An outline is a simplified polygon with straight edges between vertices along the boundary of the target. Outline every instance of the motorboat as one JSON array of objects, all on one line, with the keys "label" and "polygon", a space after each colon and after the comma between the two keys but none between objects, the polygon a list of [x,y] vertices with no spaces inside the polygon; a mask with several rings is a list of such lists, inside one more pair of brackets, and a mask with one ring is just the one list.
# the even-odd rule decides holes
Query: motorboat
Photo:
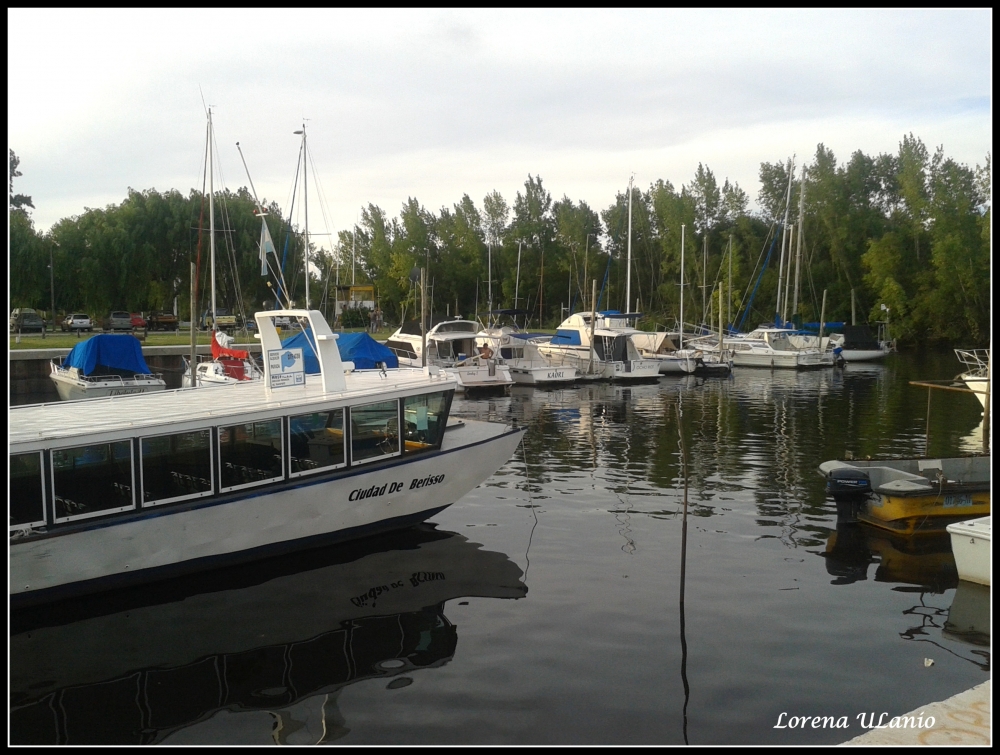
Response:
[{"label": "motorboat", "polygon": [[[515,451],[525,430],[482,421],[448,422],[457,379],[439,368],[347,371],[341,361],[334,334],[318,310],[272,310],[255,314],[264,357],[264,378],[206,390],[198,388],[14,407],[9,412],[9,587],[11,604],[41,601],[263,557],[415,524],[450,506],[497,470]],[[306,320],[316,340],[321,374],[305,375],[302,349],[283,349],[273,319],[283,316]]]},{"label": "motorboat", "polygon": [[[482,352],[475,344],[480,328],[479,324],[473,321],[456,318],[442,321],[432,326],[426,333],[426,364],[439,368],[456,379],[458,392],[506,391],[514,382],[509,367],[495,355]],[[400,366],[420,367],[424,364],[423,355],[424,338],[421,334],[419,321],[405,323],[388,338],[385,345],[397,356]]]},{"label": "motorboat", "polygon": [[857,520],[901,534],[912,534],[922,531],[940,531],[949,523],[990,514],[990,455],[931,459],[833,460],[822,463],[818,469],[826,479],[826,491],[836,501],[839,517],[856,516]]},{"label": "motorboat", "polygon": [[784,328],[760,327],[747,334],[724,336],[724,346],[732,352],[733,365],[737,367],[754,367],[792,369],[804,369],[829,367],[834,366],[837,356],[832,349],[826,348],[829,344],[828,339],[822,342],[824,348],[820,348],[807,339],[819,340],[814,336],[802,335]]},{"label": "motorboat", "polygon": [[990,349],[956,349],[955,353],[961,363],[967,367],[966,371],[959,375],[959,379],[964,382],[967,387],[974,392],[986,411],[990,387]]},{"label": "motorboat", "polygon": [[76,345],[65,358],[50,360],[50,376],[62,401],[165,391],[167,385],[161,375],[152,373],[145,361],[139,340],[131,335],[98,334]]},{"label": "motorboat", "polygon": [[699,356],[694,349],[679,349],[676,335],[662,331],[654,332],[643,331],[635,328],[633,324],[641,315],[640,313],[623,313],[612,310],[597,312],[596,326],[600,329],[616,331],[628,336],[642,359],[657,362],[659,374],[694,374]]},{"label": "motorboat", "polygon": [[517,384],[541,387],[550,387],[569,384],[578,380],[578,370],[570,365],[552,365],[541,353],[538,348],[538,343],[548,339],[544,336],[534,335],[503,326],[481,330],[477,336],[476,344],[481,353],[499,357],[509,369],[513,381]]},{"label": "motorboat", "polygon": [[599,326],[602,322],[599,317],[590,313],[576,313],[565,319],[558,327],[555,335],[548,340],[538,342],[538,350],[551,364],[575,367],[583,379],[595,379],[619,382],[636,382],[657,380],[660,373],[659,362],[642,358],[628,333]]},{"label": "motorboat", "polygon": [[991,516],[947,524],[946,528],[951,538],[952,549],[960,579],[985,585],[991,585]]}]

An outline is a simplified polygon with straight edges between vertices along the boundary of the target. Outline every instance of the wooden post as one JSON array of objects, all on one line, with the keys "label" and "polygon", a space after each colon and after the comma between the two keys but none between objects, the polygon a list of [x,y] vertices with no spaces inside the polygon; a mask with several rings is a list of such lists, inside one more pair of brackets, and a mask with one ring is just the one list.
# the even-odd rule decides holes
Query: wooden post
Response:
[{"label": "wooden post", "polygon": [[929,433],[930,419],[931,403],[932,389],[928,386],[928,395],[926,415],[925,442],[925,456],[929,456]]}]

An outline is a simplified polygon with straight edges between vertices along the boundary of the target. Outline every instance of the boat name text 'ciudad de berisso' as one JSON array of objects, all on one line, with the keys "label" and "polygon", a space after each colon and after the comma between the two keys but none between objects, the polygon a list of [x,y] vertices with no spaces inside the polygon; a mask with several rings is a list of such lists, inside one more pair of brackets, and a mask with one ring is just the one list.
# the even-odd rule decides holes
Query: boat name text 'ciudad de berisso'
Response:
[{"label": "boat name text 'ciudad de berisso'", "polygon": [[[406,485],[405,482],[388,482],[381,485],[375,484],[367,488],[354,489],[349,495],[349,501],[357,501],[394,493],[403,490]],[[445,480],[445,474],[431,475],[425,477],[412,479],[408,489],[412,490],[427,486],[439,484]]]}]

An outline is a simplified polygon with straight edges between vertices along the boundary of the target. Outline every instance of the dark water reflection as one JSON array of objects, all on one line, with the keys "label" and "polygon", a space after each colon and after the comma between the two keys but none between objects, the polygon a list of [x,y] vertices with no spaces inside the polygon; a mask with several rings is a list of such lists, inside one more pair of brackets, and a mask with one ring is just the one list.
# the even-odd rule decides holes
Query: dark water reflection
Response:
[{"label": "dark water reflection", "polygon": [[[646,387],[586,385],[551,391],[515,388],[510,397],[455,401],[454,413],[528,425],[523,449],[482,486],[426,526],[391,537],[135,593],[17,615],[11,632],[13,742],[297,743],[335,740],[345,744],[433,743],[602,744],[817,744],[841,742],[862,732],[856,716],[873,711],[896,715],[967,689],[989,678],[989,593],[958,581],[947,537],[901,540],[857,524],[839,524],[816,469],[820,461],[844,455],[951,455],[976,451],[981,411],[975,397],[941,392],[932,398],[930,448],[925,446],[927,394],[907,380],[952,378],[961,368],[950,354],[894,357],[885,364],[802,373],[741,370],[729,379],[667,378]],[[687,451],[689,513],[683,638],[678,605],[683,491],[679,437]],[[849,717],[849,730],[774,730],[779,713]],[[373,604],[353,602],[375,586],[396,584]],[[422,572],[446,576],[410,587],[409,577]]]}]

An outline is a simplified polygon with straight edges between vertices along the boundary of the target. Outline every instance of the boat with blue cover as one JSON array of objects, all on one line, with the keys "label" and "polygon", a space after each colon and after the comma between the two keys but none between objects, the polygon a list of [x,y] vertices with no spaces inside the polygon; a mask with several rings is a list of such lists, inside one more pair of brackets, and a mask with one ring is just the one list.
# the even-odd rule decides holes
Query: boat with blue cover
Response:
[{"label": "boat with blue cover", "polygon": [[167,385],[161,375],[152,373],[145,361],[139,340],[131,335],[99,334],[79,343],[64,358],[50,360],[50,376],[62,400],[73,400],[164,391]]}]

